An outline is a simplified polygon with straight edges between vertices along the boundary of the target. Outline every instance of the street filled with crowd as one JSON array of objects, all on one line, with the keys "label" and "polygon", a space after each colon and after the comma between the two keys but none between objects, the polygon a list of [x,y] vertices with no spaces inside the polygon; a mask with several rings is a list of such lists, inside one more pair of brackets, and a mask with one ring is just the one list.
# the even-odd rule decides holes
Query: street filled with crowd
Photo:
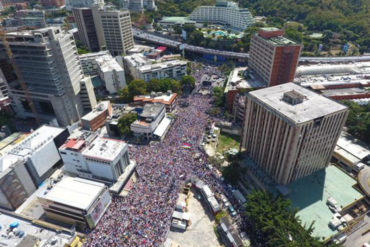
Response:
[{"label": "street filled with crowd", "polygon": [[[170,130],[162,142],[152,142],[148,145],[132,145],[129,150],[130,158],[136,160],[137,166],[138,179],[129,193],[126,197],[115,197],[107,211],[97,226],[87,237],[87,245],[97,247],[110,246],[108,247],[123,246],[160,246],[165,240],[170,227],[171,216],[177,201],[178,194],[185,182],[195,178],[201,179],[216,192],[231,195],[229,187],[221,181],[207,165],[207,158],[200,146],[204,130],[211,120],[206,112],[211,106],[211,98],[193,93],[189,97],[189,107],[177,109],[176,118]],[[202,69],[192,75],[199,81],[203,74],[212,72],[217,69],[211,67]]]}]

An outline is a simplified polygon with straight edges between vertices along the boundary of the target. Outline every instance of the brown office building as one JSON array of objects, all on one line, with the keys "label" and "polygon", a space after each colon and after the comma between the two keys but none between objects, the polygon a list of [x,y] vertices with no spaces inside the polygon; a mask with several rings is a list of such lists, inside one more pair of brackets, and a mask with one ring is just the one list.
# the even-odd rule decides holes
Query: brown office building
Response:
[{"label": "brown office building", "polygon": [[287,184],[297,179],[308,175],[326,166],[330,160],[337,141],[348,115],[347,107],[293,83],[286,83],[279,85],[254,91],[247,94],[247,106],[245,115],[242,139],[242,149],[245,149],[250,158],[269,174],[278,184]]},{"label": "brown office building", "polygon": [[258,33],[252,36],[250,47],[250,56],[248,64],[251,69],[269,86],[273,86],[293,81],[295,74],[302,46],[284,37],[284,31],[276,28],[261,28]]}]

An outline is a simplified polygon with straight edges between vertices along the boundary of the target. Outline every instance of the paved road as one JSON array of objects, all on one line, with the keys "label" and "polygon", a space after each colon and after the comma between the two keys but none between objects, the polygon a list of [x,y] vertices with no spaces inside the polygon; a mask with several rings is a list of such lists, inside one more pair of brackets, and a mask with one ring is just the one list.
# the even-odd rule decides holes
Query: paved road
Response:
[{"label": "paved road", "polygon": [[[139,29],[133,28],[133,33],[134,37],[170,47],[179,49],[179,46],[183,43],[171,39],[160,36],[154,33],[145,32]],[[365,56],[359,56],[337,57],[301,57],[299,61],[301,62],[322,63],[328,63],[349,62],[370,61],[370,54]],[[201,47],[187,44],[184,44],[185,51],[189,51],[194,52],[205,54],[211,54],[223,56],[229,58],[234,58],[246,60],[249,58],[249,54],[247,53],[232,52],[206,48]]]},{"label": "paved road", "polygon": [[343,245],[346,247],[362,247],[365,242],[369,242],[370,240],[370,233],[368,233],[364,235],[361,234],[365,233],[363,232],[370,228],[370,217],[366,215],[364,220],[365,224],[359,229],[350,235],[348,236],[346,241]]}]

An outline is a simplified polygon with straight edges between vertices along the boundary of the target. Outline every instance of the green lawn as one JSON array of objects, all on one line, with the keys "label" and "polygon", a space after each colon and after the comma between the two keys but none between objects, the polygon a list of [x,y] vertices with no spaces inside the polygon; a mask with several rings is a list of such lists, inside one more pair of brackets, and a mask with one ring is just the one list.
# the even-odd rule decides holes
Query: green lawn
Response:
[{"label": "green lawn", "polygon": [[239,137],[226,134],[220,134],[219,137],[219,143],[218,143],[216,151],[222,154],[232,148],[234,148],[239,149],[240,141],[239,142]]}]

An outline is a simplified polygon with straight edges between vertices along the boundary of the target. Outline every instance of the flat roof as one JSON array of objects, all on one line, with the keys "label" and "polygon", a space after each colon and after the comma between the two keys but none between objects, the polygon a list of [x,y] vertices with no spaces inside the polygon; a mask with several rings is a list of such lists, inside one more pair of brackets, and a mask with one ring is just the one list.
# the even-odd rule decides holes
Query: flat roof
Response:
[{"label": "flat roof", "polygon": [[167,117],[164,117],[156,129],[155,128],[154,135],[161,137],[163,136],[167,129],[168,129],[171,122],[171,119]]},{"label": "flat roof", "polygon": [[225,93],[226,93],[230,90],[243,89],[247,89],[260,88],[265,86],[265,83],[255,78],[246,78],[240,74],[247,70],[247,67],[238,67],[240,68],[236,68],[232,71],[230,73],[227,84],[225,88]]},{"label": "flat roof", "polygon": [[335,166],[329,166],[308,176],[293,182],[288,186],[291,191],[288,197],[291,200],[293,208],[298,208],[298,215],[302,221],[302,225],[308,226],[315,220],[314,227],[313,236],[328,238],[337,232],[332,230],[328,225],[333,216],[333,214],[326,204],[328,198],[333,197],[338,202],[338,206],[345,207],[362,198],[364,196],[352,186],[356,185],[356,181]]},{"label": "flat roof", "polygon": [[172,61],[167,61],[154,64],[145,65],[141,67],[140,67],[137,69],[143,73],[148,72],[149,72],[153,70],[159,69],[163,69],[175,66],[179,66],[186,65],[187,63],[186,61],[180,60],[170,60]]},{"label": "flat roof", "polygon": [[[296,123],[302,123],[333,113],[347,109],[347,107],[332,100],[322,96],[296,84],[292,83],[283,84],[253,91],[248,94],[248,97],[254,98],[259,102],[266,106],[270,109],[275,111],[287,118]],[[305,98],[302,103],[294,105],[288,103],[282,100],[284,93],[292,91],[293,90],[306,97]]]},{"label": "flat roof", "polygon": [[360,161],[364,158],[370,155],[370,151],[369,146],[364,143],[361,141],[355,138],[351,135],[344,131],[342,131],[340,136],[337,142],[334,152],[338,154],[354,164]]},{"label": "flat roof", "polygon": [[190,20],[186,17],[171,16],[169,17],[163,17],[161,21],[159,22],[163,22],[180,23],[182,24],[187,23],[197,23],[194,21]]},{"label": "flat roof", "polygon": [[90,121],[92,120],[104,112],[107,111],[110,103],[110,101],[102,101],[91,111],[87,114],[82,117],[81,120]]},{"label": "flat roof", "polygon": [[140,117],[144,117],[146,118],[150,117],[153,118],[157,117],[158,114],[162,111],[165,106],[164,104],[160,103],[156,103],[152,104],[146,104],[144,105],[142,113],[141,112]]},{"label": "flat roof", "polygon": [[327,96],[328,97],[335,96],[339,96],[352,95],[365,94],[369,93],[369,89],[367,88],[339,88],[337,89],[332,89],[322,90],[323,95]]},{"label": "flat roof", "polygon": [[94,158],[109,162],[115,160],[122,150],[126,148],[127,150],[127,144],[124,142],[120,140],[112,139],[102,137],[98,137],[82,151],[82,155],[89,158]]},{"label": "flat roof", "polygon": [[118,72],[121,71],[123,71],[123,69],[119,63],[109,54],[110,55],[106,55],[102,56],[96,58],[96,61],[102,72],[106,72],[114,70]]},{"label": "flat roof", "polygon": [[105,188],[105,184],[75,177],[64,176],[61,181],[57,182],[46,194],[39,195],[39,197],[48,200],[69,206],[84,210],[89,210],[90,206],[92,205],[102,192]]},{"label": "flat roof", "polygon": [[170,104],[174,101],[177,96],[177,93],[155,93],[152,95],[146,95],[134,96],[133,102],[134,101],[140,101],[156,103]]}]

